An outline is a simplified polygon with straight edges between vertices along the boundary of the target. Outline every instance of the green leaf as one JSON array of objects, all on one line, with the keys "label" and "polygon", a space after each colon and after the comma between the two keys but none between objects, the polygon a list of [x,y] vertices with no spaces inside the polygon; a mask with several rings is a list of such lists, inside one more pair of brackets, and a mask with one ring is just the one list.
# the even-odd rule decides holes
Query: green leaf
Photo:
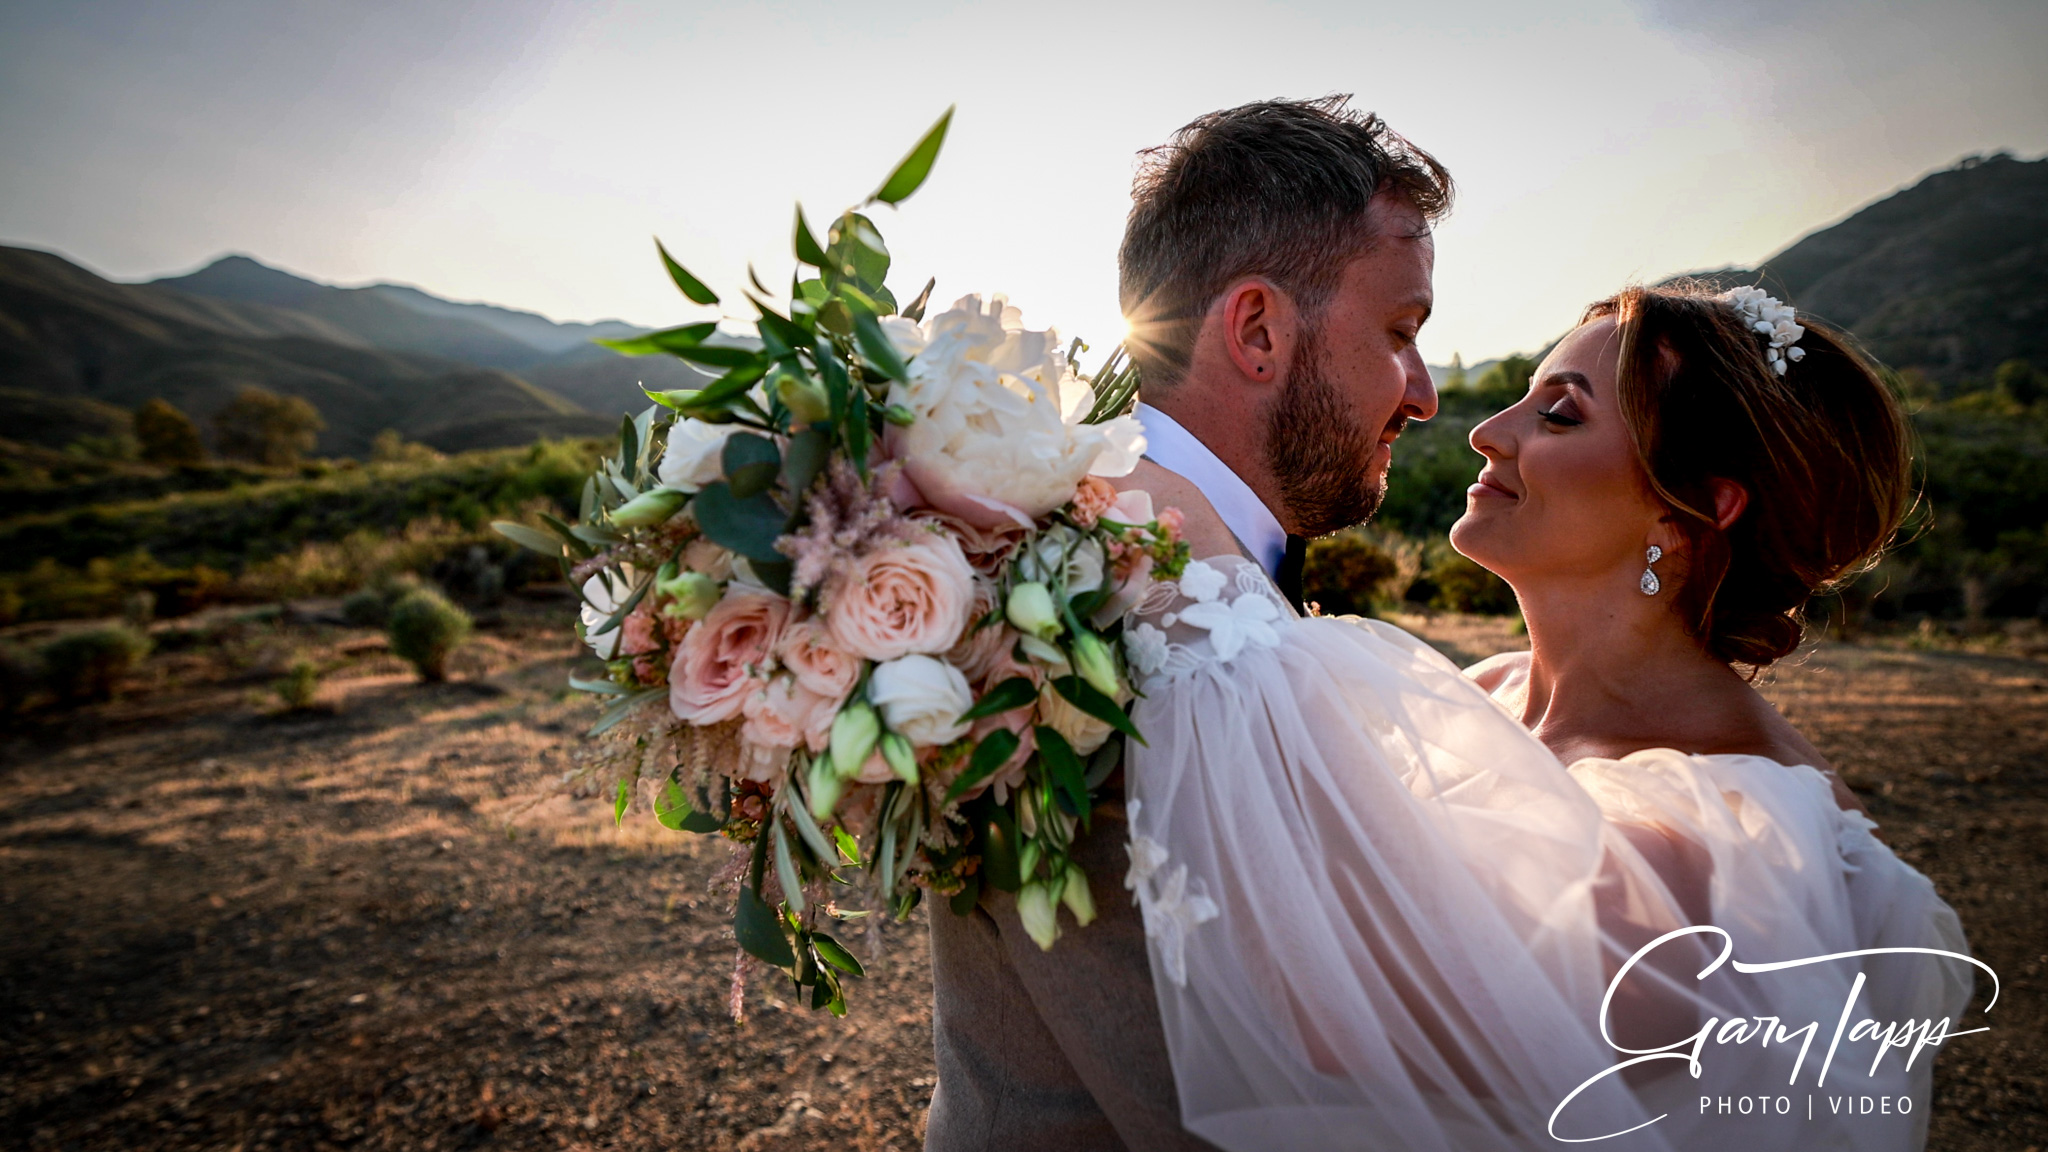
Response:
[{"label": "green leaf", "polygon": [[716,331],[716,322],[701,322],[623,339],[597,339],[593,342],[623,354],[635,356],[674,352],[678,349],[695,346]]},{"label": "green leaf", "polygon": [[602,636],[618,628],[626,616],[631,613],[652,586],[654,581],[647,579],[635,586],[632,593],[607,619],[587,634],[593,636]]},{"label": "green leaf", "polygon": [[908,366],[875,317],[865,311],[857,311],[854,318],[856,337],[863,353],[874,366],[893,381],[908,381]]},{"label": "green leaf", "polygon": [[745,367],[758,364],[758,369],[750,379],[756,379],[765,374],[768,358],[756,350],[728,345],[703,343],[669,350],[672,355],[689,362],[730,369]]},{"label": "green leaf", "polygon": [[937,157],[946,135],[955,108],[949,107],[945,113],[918,143],[883,183],[871,199],[895,205],[913,194],[926,179]]},{"label": "green leaf", "polygon": [[665,268],[678,289],[692,302],[702,305],[716,305],[720,300],[715,293],[673,259],[657,237],[657,248]]},{"label": "green leaf", "polygon": [[1054,728],[1041,725],[1036,728],[1037,749],[1041,760],[1054,784],[1071,804],[1071,814],[1078,815],[1088,810],[1088,788],[1085,782],[1085,771],[1080,758],[1066,738]]},{"label": "green leaf", "polygon": [[861,864],[861,857],[857,843],[853,836],[842,826],[835,825],[833,832],[834,841],[845,863],[858,868]]},{"label": "green leaf", "polygon": [[563,542],[548,533],[512,521],[493,521],[490,526],[501,535],[526,548],[550,557],[560,556],[564,547]]},{"label": "green leaf", "polygon": [[802,883],[791,855],[783,825],[779,821],[773,824],[773,853],[778,880],[782,888],[785,902],[791,911],[800,915],[804,911],[805,901],[802,891]]},{"label": "green leaf", "polygon": [[741,885],[734,923],[736,939],[744,950],[778,968],[793,969],[797,960],[784,933],[782,920],[752,886]]},{"label": "green leaf", "polygon": [[615,826],[622,826],[624,816],[630,804],[630,786],[627,780],[621,779],[618,785],[615,807]]},{"label": "green leaf", "polygon": [[[759,300],[752,300],[760,314],[755,325],[763,337],[765,351],[775,358],[789,355],[794,349],[806,346],[810,343],[810,335],[802,325],[777,313]],[[783,347],[778,349],[773,346],[778,343]]]},{"label": "green leaf", "polygon": [[1007,728],[998,728],[984,737],[974,750],[968,765],[949,787],[946,797],[948,803],[992,774],[1010,759],[1021,743],[1020,738]]},{"label": "green leaf", "polygon": [[714,542],[753,560],[773,562],[787,560],[774,547],[775,541],[783,534],[788,517],[767,493],[760,493],[745,499],[738,498],[723,480],[707,486],[698,493],[693,505],[697,520],[705,535]]},{"label": "green leaf", "polygon": [[1052,680],[1055,688],[1062,696],[1085,712],[1142,744],[1146,742],[1126,713],[1114,701],[1074,674]]},{"label": "green leaf", "polygon": [[[834,223],[827,252],[828,262],[826,269],[828,281],[850,281],[871,291],[882,289],[890,263],[890,255],[879,231],[869,219],[857,212],[849,211]],[[835,282],[831,285],[836,290],[844,285]]]},{"label": "green leaf", "polygon": [[[790,800],[784,807],[805,843],[821,861],[829,861],[832,857],[832,848],[810,813],[808,797],[800,794],[792,787]],[[788,778],[792,781],[798,780],[798,773],[792,772]]]},{"label": "green leaf", "polygon": [[721,452],[721,469],[729,477],[749,465],[766,463],[777,470],[780,466],[780,451],[772,440],[764,436],[749,432],[737,432],[727,438]]},{"label": "green leaf", "polygon": [[783,479],[791,493],[801,496],[808,491],[827,463],[831,447],[831,434],[827,428],[813,427],[791,437],[783,455]]},{"label": "green leaf", "polygon": [[620,699],[604,712],[586,735],[593,736],[600,735],[624,719],[639,706],[658,697],[666,699],[670,690],[664,686],[642,690]]},{"label": "green leaf", "polygon": [[809,227],[800,204],[796,207],[796,216],[794,230],[794,247],[796,258],[804,264],[822,268],[828,260],[823,249]]},{"label": "green leaf", "polygon": [[573,675],[568,678],[568,684],[571,689],[588,693],[611,696],[629,695],[632,690],[620,686],[609,680],[594,681],[581,679]]},{"label": "green leaf", "polygon": [[728,473],[728,483],[735,497],[744,500],[765,492],[772,486],[779,472],[779,465],[774,462],[763,461],[747,465]]},{"label": "green leaf", "polygon": [[865,975],[864,968],[854,956],[834,938],[822,932],[813,932],[811,938],[813,946],[821,959],[841,971],[857,977]]},{"label": "green leaf", "polygon": [[966,916],[972,913],[978,903],[981,892],[981,879],[979,875],[971,875],[966,878],[961,891],[953,895],[949,901],[949,906],[955,915]]},{"label": "green leaf", "polygon": [[900,314],[905,318],[915,322],[921,322],[928,306],[930,297],[935,285],[935,277],[928,279],[927,283],[910,305],[902,309]]},{"label": "green leaf", "polygon": [[971,721],[1013,710],[1031,703],[1038,698],[1038,688],[1027,678],[1018,676],[1007,679],[990,690],[968,710],[959,717],[961,722]]},{"label": "green leaf", "polygon": [[619,448],[618,462],[621,473],[630,473],[636,468],[639,451],[639,439],[637,426],[631,416],[622,417],[622,423],[619,434]]},{"label": "green leaf", "polygon": [[1101,786],[1115,770],[1121,760],[1125,741],[1119,736],[1106,741],[1089,759],[1085,784],[1091,790]]}]

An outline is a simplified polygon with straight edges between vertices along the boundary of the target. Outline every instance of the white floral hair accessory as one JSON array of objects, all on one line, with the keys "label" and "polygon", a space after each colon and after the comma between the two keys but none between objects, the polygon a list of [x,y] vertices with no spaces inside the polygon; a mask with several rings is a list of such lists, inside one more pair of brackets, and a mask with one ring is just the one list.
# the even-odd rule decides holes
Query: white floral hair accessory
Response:
[{"label": "white floral hair accessory", "polygon": [[1753,285],[1729,289],[1718,298],[1734,307],[1754,331],[1768,338],[1766,360],[1773,372],[1782,377],[1789,363],[1803,359],[1806,351],[1794,345],[1805,335],[1805,328],[1796,322],[1796,310]]}]

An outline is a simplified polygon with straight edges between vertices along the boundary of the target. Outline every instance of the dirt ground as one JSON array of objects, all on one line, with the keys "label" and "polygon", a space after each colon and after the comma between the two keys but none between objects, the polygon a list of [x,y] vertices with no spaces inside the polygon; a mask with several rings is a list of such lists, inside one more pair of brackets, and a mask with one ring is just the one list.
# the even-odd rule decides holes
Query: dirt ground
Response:
[{"label": "dirt ground", "polygon": [[[714,882],[731,857],[725,842],[664,831],[640,813],[615,830],[606,799],[558,797],[506,822],[562,773],[593,708],[563,689],[577,655],[565,601],[513,602],[458,658],[453,683],[417,685],[374,634],[307,621],[216,618],[202,629],[159,630],[160,648],[117,701],[62,714],[43,709],[0,737],[0,1144],[40,1149],[917,1148],[934,1080],[923,916],[852,940],[875,964],[843,1022],[785,1004],[773,979],[754,980],[745,1025],[728,1014],[735,954]],[[1987,1034],[1956,1040],[1938,1062],[1931,1148],[2020,1150],[2048,1147],[2048,838],[2048,663],[1870,645],[1820,645],[1767,689],[1843,769],[1900,853],[1933,877],[2006,987]],[[1516,643],[1500,621],[1442,617],[1405,621],[1465,660]],[[299,652],[314,656],[327,674],[316,711],[286,714],[266,687]]]}]

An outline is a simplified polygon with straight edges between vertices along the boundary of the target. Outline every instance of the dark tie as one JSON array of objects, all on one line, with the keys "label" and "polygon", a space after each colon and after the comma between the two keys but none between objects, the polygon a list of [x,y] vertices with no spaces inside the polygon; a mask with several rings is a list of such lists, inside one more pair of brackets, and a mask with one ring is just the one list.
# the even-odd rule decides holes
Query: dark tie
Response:
[{"label": "dark tie", "polygon": [[1275,576],[1275,584],[1286,599],[1305,614],[1306,610],[1303,600],[1304,589],[1303,585],[1306,554],[1308,540],[1304,537],[1289,534],[1286,540],[1285,552]]}]

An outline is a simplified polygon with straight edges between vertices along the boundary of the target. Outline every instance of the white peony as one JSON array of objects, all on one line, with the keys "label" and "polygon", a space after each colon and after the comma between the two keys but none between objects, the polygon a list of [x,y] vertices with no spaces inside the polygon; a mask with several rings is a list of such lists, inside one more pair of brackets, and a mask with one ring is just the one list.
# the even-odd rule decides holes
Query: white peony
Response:
[{"label": "white peony", "polygon": [[694,493],[723,478],[722,455],[726,442],[741,426],[736,424],[716,425],[692,418],[681,418],[669,429],[667,445],[657,469],[658,478],[664,486],[684,492]]},{"label": "white peony", "polygon": [[[616,574],[601,572],[589,578],[583,585],[584,602],[580,610],[586,642],[600,659],[611,660],[616,656],[624,629],[623,623],[601,634],[593,634],[632,594],[639,581],[632,565],[620,565],[626,580],[621,584]],[[619,595],[612,595],[615,587]]]},{"label": "white peony", "polygon": [[1085,475],[1122,476],[1134,469],[1145,445],[1141,425],[1130,415],[1092,426],[1082,422],[1095,401],[1092,388],[1073,371],[1054,331],[1025,330],[1019,311],[1000,297],[967,296],[923,325],[924,346],[911,363],[910,382],[892,385],[888,401],[911,409],[916,421],[890,430],[889,449],[932,506],[980,527],[1029,522],[1065,504]]},{"label": "white peony", "polygon": [[910,655],[875,665],[868,683],[868,698],[880,711],[889,728],[919,746],[945,745],[968,733],[970,725],[958,718],[974,704],[973,693],[963,673],[949,663],[927,655]]}]

